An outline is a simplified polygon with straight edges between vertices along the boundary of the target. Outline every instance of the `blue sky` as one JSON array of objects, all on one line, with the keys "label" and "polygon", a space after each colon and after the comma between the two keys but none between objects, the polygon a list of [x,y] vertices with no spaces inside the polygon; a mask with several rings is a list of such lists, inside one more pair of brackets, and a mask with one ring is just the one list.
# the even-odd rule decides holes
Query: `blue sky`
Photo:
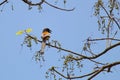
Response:
[{"label": "blue sky", "polygon": [[[24,35],[18,36],[14,34],[19,30],[23,30],[29,28],[29,27],[33,29],[33,32],[30,34],[33,34],[39,38],[40,40],[40,35],[43,28],[48,27],[52,30],[51,40],[56,40],[60,42],[63,48],[64,48],[75,51],[80,53],[82,51],[83,41],[90,36],[95,37],[97,38],[103,36],[98,31],[96,19],[92,14],[93,14],[93,5],[96,0],[81,1],[77,1],[71,0],[66,4],[66,8],[71,8],[75,7],[76,9],[72,12],[67,12],[58,10],[48,6],[49,5],[44,4],[42,10],[40,11],[37,10],[37,7],[35,7],[31,10],[28,10],[28,6],[21,1],[13,0],[4,6],[3,12],[0,12],[0,19],[1,25],[0,34],[1,38],[0,41],[1,45],[0,62],[1,63],[0,70],[0,80],[45,80],[44,76],[47,69],[51,67],[52,66],[57,66],[55,65],[61,66],[59,62],[58,61],[60,54],[64,54],[66,52],[57,53],[57,49],[50,48],[46,49],[45,56],[46,61],[43,64],[42,62],[43,66],[44,67],[40,68],[40,64],[35,62],[32,58],[34,54],[34,52],[40,49],[40,44],[36,45],[33,46],[31,51],[25,46],[21,47],[20,45],[24,39]],[[119,76],[120,72],[116,70],[120,68],[120,66],[115,68],[115,72],[112,72],[115,74],[107,74],[101,75],[92,80],[116,80],[120,78]],[[111,60],[111,61],[119,59],[119,56],[116,54],[120,51],[118,46],[118,48],[114,49],[113,51],[116,55],[113,57],[111,54],[109,58],[102,57],[101,59],[104,61]],[[57,5],[61,7],[65,6],[63,5],[58,3]],[[11,8],[11,5],[13,5],[14,9],[12,12]],[[49,0],[50,3],[53,0]],[[101,46],[101,43],[97,45]],[[98,48],[100,47],[96,47],[94,48]]]}]

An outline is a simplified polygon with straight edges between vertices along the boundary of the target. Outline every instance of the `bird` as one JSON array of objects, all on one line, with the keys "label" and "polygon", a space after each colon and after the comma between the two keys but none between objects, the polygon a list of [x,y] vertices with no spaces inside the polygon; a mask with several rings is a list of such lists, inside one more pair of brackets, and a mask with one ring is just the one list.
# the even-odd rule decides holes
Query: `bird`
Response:
[{"label": "bird", "polygon": [[42,40],[40,52],[42,54],[44,54],[44,50],[46,45],[46,41],[49,41],[50,35],[52,31],[48,28],[44,28],[41,35]]}]

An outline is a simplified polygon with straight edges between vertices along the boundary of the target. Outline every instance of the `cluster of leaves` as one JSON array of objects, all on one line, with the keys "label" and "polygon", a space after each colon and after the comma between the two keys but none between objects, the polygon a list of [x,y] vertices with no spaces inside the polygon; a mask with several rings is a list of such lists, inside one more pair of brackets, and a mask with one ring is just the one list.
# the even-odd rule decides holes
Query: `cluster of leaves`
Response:
[{"label": "cluster of leaves", "polygon": [[114,14],[117,12],[119,15],[119,9],[120,11],[119,6],[120,8],[120,3],[116,0],[108,0],[108,5],[107,3],[106,7],[102,0],[97,0],[99,1],[95,3],[94,7],[95,11],[94,10],[94,15],[97,16],[98,19],[97,24],[98,22],[98,26],[99,32],[100,30],[102,34],[106,34],[109,35],[110,33],[111,32],[112,32],[114,25],[114,19],[112,19],[116,17]]},{"label": "cluster of leaves", "polygon": [[100,14],[100,9],[102,4],[103,6],[103,4],[102,0],[97,0],[99,1],[95,3],[94,8],[95,9],[94,14],[96,16]]},{"label": "cluster of leaves", "polygon": [[60,77],[58,78],[54,70],[56,70],[54,69],[58,67],[53,67],[55,66],[52,67],[49,69],[48,70],[46,73],[46,74],[45,78],[49,80],[50,79],[58,80],[62,80],[62,78]]},{"label": "cluster of leaves", "polygon": [[[67,77],[71,76],[75,76],[75,70],[78,70],[78,68],[80,73],[82,68],[83,68],[83,63],[82,65],[81,60],[76,60],[80,57],[76,56],[76,58],[74,55],[70,54],[66,56],[62,56],[61,58],[64,62],[63,61],[63,66],[59,67],[54,67],[56,66],[51,67],[46,73],[46,79],[54,78],[52,79],[57,80],[63,80],[63,78],[61,78],[61,76],[64,77],[66,76],[64,76],[66,73]],[[58,73],[60,77],[59,77],[56,75],[56,71]],[[59,71],[55,70],[57,69],[61,70]],[[60,73],[61,72],[63,73]]]},{"label": "cluster of leaves", "polygon": [[33,29],[29,28],[25,30],[20,30],[16,32],[16,35],[21,35],[25,33],[27,33],[27,34],[33,31],[31,30]]},{"label": "cluster of leaves", "polygon": [[58,52],[62,51],[61,50],[61,46],[60,42],[56,40],[53,40],[49,43],[52,45],[56,47],[58,47]]},{"label": "cluster of leaves", "polygon": [[77,60],[79,57],[78,56],[74,57],[74,55],[70,54],[66,56],[63,56],[62,59],[64,60],[62,72],[65,72],[63,71],[68,72],[66,73],[72,76],[76,75],[74,73],[74,71],[77,67],[80,71],[81,73],[81,68],[83,68],[83,64],[81,64],[81,60]]},{"label": "cluster of leaves", "polygon": [[22,45],[26,44],[27,46],[27,47],[31,48],[32,46],[32,41],[33,39],[35,43],[38,44],[37,39],[38,38],[34,36],[34,38],[30,36],[29,35],[30,32],[32,32],[32,30],[33,29],[29,28],[25,30],[18,30],[20,31],[16,32],[16,35],[20,35],[25,34],[27,35],[25,37]]}]

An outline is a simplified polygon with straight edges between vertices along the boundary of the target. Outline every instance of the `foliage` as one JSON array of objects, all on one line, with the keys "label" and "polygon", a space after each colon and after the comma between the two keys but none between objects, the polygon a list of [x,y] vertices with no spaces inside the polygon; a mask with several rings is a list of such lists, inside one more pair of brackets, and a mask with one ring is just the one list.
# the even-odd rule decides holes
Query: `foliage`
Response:
[{"label": "foliage", "polygon": [[33,31],[31,30],[33,29],[29,28],[25,30],[18,30],[20,31],[16,32],[16,35],[22,35],[23,33],[27,33],[27,34]]}]

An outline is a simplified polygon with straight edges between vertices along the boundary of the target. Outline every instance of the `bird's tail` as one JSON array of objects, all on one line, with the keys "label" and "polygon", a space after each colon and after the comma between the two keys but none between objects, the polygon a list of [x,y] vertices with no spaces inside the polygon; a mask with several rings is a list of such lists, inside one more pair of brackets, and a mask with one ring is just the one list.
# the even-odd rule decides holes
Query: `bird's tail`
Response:
[{"label": "bird's tail", "polygon": [[46,41],[42,41],[40,53],[43,54],[44,54],[44,50],[46,45]]}]

